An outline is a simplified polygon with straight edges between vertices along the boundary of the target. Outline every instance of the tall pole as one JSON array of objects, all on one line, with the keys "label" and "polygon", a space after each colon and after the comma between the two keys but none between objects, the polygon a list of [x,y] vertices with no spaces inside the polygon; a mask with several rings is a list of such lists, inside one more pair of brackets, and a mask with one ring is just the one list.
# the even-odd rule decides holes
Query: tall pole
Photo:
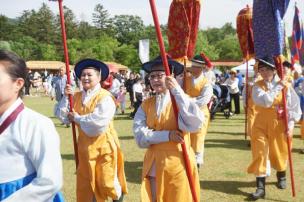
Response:
[{"label": "tall pole", "polygon": [[[288,89],[283,88],[282,91],[283,108],[284,112],[284,117],[285,133],[287,137],[288,156],[290,172],[291,183],[292,191],[292,196],[295,197],[296,195],[295,190],[295,186],[293,168],[293,164],[291,152],[291,137],[288,136],[288,115],[287,111],[286,94],[286,90]],[[278,71],[280,79],[284,79],[284,71],[282,63],[282,59],[279,55],[278,57],[274,57],[276,68],[280,71]]]},{"label": "tall pole", "polygon": [[246,102],[245,111],[245,140],[247,140],[248,128],[248,104],[249,90],[248,71],[248,58],[249,54],[247,50],[246,65],[246,76],[245,80],[246,78],[245,87],[246,93],[245,104]]},{"label": "tall pole", "polygon": [[[165,69],[165,72],[166,76],[170,76],[170,72],[166,54],[164,46],[164,44],[161,32],[156,9],[154,0],[149,0],[153,17],[155,27],[159,46],[161,54],[163,65]],[[194,181],[193,176],[191,172],[190,162],[186,146],[184,141],[181,143],[185,166],[189,184],[192,196],[194,202],[198,202],[198,201],[194,184]],[[176,121],[178,125],[178,111],[177,107],[176,102],[172,94],[170,94],[176,120]]]},{"label": "tall pole", "polygon": [[[67,80],[67,84],[71,85],[70,73],[70,69],[69,60],[67,43],[66,38],[66,33],[64,17],[62,2],[64,0],[58,0],[60,17],[61,29],[62,35],[62,39],[64,51],[64,55],[66,68]],[[78,157],[78,151],[76,133],[75,122],[72,122],[73,143],[75,159],[76,167],[77,169],[79,160]],[[71,112],[73,109],[73,98],[71,94],[69,94],[69,106]]]}]

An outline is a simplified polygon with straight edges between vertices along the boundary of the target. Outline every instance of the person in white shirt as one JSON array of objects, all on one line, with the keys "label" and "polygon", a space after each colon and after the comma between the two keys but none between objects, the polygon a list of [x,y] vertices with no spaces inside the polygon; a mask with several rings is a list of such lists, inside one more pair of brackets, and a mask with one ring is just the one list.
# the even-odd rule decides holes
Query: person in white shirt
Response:
[{"label": "person in white shirt", "polygon": [[[147,149],[143,163],[141,197],[141,201],[148,201],[152,202],[159,201],[172,201],[177,202],[192,201],[191,191],[187,180],[187,176],[180,143],[183,141],[188,151],[190,166],[190,171],[193,176],[194,184],[198,200],[199,196],[200,188],[194,152],[190,147],[190,132],[195,132],[199,130],[204,118],[203,114],[194,100],[189,98],[178,84],[176,80],[173,76],[166,76],[162,64],[161,58],[157,58],[152,61],[143,64],[143,68],[149,75],[150,84],[155,91],[156,95],[144,100],[134,117],[133,129],[137,145],[141,148]],[[169,66],[175,76],[183,73],[183,66],[177,62],[168,59]],[[178,113],[176,118],[170,99],[170,91],[177,102]]]},{"label": "person in white shirt", "polygon": [[234,100],[235,112],[235,114],[240,114],[240,98],[238,85],[239,81],[237,77],[236,76],[237,72],[235,70],[231,70],[229,74],[230,74],[230,76],[223,84],[223,85],[227,85],[229,90],[230,97],[231,99],[229,105],[229,111],[231,115],[232,113],[232,99]]},{"label": "person in white shirt", "polygon": [[119,81],[119,79],[115,77],[118,77],[114,75],[116,74],[112,74],[113,76],[112,84],[109,90],[116,99],[120,90],[120,86],[123,84]]},{"label": "person in white shirt", "polygon": [[[101,88],[100,81],[104,81],[109,76],[109,69],[107,65],[100,61],[93,59],[83,59],[76,64],[74,70],[77,78],[81,80],[83,90],[74,94],[74,102],[73,111],[65,114],[69,121],[74,121],[78,128],[78,155],[79,163],[77,169],[77,202],[107,201],[110,197],[114,202],[123,202],[123,195],[127,193],[123,156],[120,146],[117,133],[114,127],[113,120],[116,109],[115,99],[111,93],[105,89]],[[67,102],[67,95],[73,94],[71,86],[67,85],[65,89],[65,101]]]},{"label": "person in white shirt", "polygon": [[60,152],[60,143],[58,134],[52,121],[48,118],[24,106],[23,102],[21,99],[23,91],[24,82],[26,78],[26,65],[23,59],[11,52],[1,50],[0,53],[0,154],[1,158],[0,175],[0,201],[7,202],[18,202],[22,201],[27,202],[59,202],[64,201],[63,197],[59,192],[62,186],[62,164]]},{"label": "person in white shirt", "polygon": [[[251,198],[254,200],[265,197],[265,186],[267,159],[269,159],[271,167],[277,171],[277,187],[280,189],[286,189],[286,173],[288,154],[287,139],[286,135],[292,137],[294,125],[301,117],[301,113],[300,102],[298,97],[288,80],[288,76],[281,80],[278,78],[273,60],[271,57],[266,57],[258,60],[258,70],[263,80],[256,81],[252,89],[252,97],[255,107],[255,116],[252,128],[251,139],[252,160],[246,172],[256,175],[257,191],[251,194]],[[281,90],[286,89],[286,102],[288,122],[288,126],[285,126],[284,121],[283,95]]]},{"label": "person in white shirt", "polygon": [[140,106],[143,100],[143,89],[144,91],[143,84],[142,85],[143,81],[143,80],[140,78],[138,78],[134,84],[133,87],[134,106],[134,110],[133,111],[129,116],[133,118],[137,111],[139,106]]}]

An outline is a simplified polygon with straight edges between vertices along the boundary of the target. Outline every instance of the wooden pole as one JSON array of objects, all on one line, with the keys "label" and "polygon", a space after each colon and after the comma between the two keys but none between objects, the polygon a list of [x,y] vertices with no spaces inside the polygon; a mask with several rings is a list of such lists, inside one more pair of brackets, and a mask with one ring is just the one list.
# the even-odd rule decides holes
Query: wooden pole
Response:
[{"label": "wooden pole", "polygon": [[[284,117],[285,133],[287,137],[288,156],[290,172],[291,183],[292,191],[292,196],[295,197],[296,195],[295,190],[295,186],[293,168],[293,164],[291,152],[291,137],[288,136],[287,133],[289,129],[288,128],[288,116],[287,109],[286,94],[286,90],[288,89],[283,88],[282,91],[283,107],[284,113]],[[281,56],[276,56],[278,57],[274,57],[275,64],[278,71],[279,76],[281,80],[284,79],[284,69],[282,63],[282,58],[279,57]]]},{"label": "wooden pole", "polygon": [[[69,60],[67,44],[66,37],[66,33],[64,17],[62,2],[64,0],[58,0],[59,6],[60,19],[62,35],[62,39],[64,51],[64,55],[66,68],[67,80],[67,84],[71,85],[70,72]],[[72,122],[72,130],[73,140],[74,152],[76,167],[77,169],[79,160],[78,157],[78,153],[77,140],[76,133],[75,122]],[[69,103],[70,111],[74,110],[73,109],[73,98],[71,94],[69,94]]]}]

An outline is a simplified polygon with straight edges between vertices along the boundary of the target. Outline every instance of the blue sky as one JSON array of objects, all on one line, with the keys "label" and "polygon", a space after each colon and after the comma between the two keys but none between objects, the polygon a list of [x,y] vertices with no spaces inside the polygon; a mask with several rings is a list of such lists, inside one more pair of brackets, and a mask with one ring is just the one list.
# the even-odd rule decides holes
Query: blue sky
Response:
[{"label": "blue sky", "polygon": [[[149,24],[153,24],[152,16],[149,4],[149,0],[63,0],[63,4],[73,10],[78,20],[84,19],[85,20],[91,22],[92,13],[96,4],[101,3],[109,12],[111,16],[123,14],[128,14],[137,15],[141,17],[146,25]],[[253,0],[201,0],[202,4],[199,28],[205,29],[209,27],[220,27],[227,22],[232,22],[234,26],[238,12],[248,4],[252,5]],[[3,14],[9,17],[15,17],[20,16],[23,10],[38,9],[41,5],[44,2],[48,4],[54,13],[58,13],[58,3],[46,0],[8,0],[0,6],[0,14]],[[299,2],[297,3],[303,17],[304,9],[304,0],[294,0],[290,0],[290,4],[284,21],[287,23],[287,35],[291,34],[292,21],[294,13],[294,7],[295,1]],[[167,22],[168,18],[169,8],[171,0],[155,0],[156,5],[160,21],[163,24]]]}]

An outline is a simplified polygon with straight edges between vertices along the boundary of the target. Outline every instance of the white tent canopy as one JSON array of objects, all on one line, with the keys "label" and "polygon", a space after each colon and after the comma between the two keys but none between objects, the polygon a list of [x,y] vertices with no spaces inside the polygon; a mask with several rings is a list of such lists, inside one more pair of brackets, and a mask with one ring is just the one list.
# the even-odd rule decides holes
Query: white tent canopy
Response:
[{"label": "white tent canopy", "polygon": [[[254,75],[254,70],[253,66],[255,63],[255,59],[250,59],[248,62],[248,75],[249,77],[253,77]],[[232,68],[232,70],[236,70],[235,71],[239,70],[242,75],[246,76],[246,62],[238,66]]]}]

